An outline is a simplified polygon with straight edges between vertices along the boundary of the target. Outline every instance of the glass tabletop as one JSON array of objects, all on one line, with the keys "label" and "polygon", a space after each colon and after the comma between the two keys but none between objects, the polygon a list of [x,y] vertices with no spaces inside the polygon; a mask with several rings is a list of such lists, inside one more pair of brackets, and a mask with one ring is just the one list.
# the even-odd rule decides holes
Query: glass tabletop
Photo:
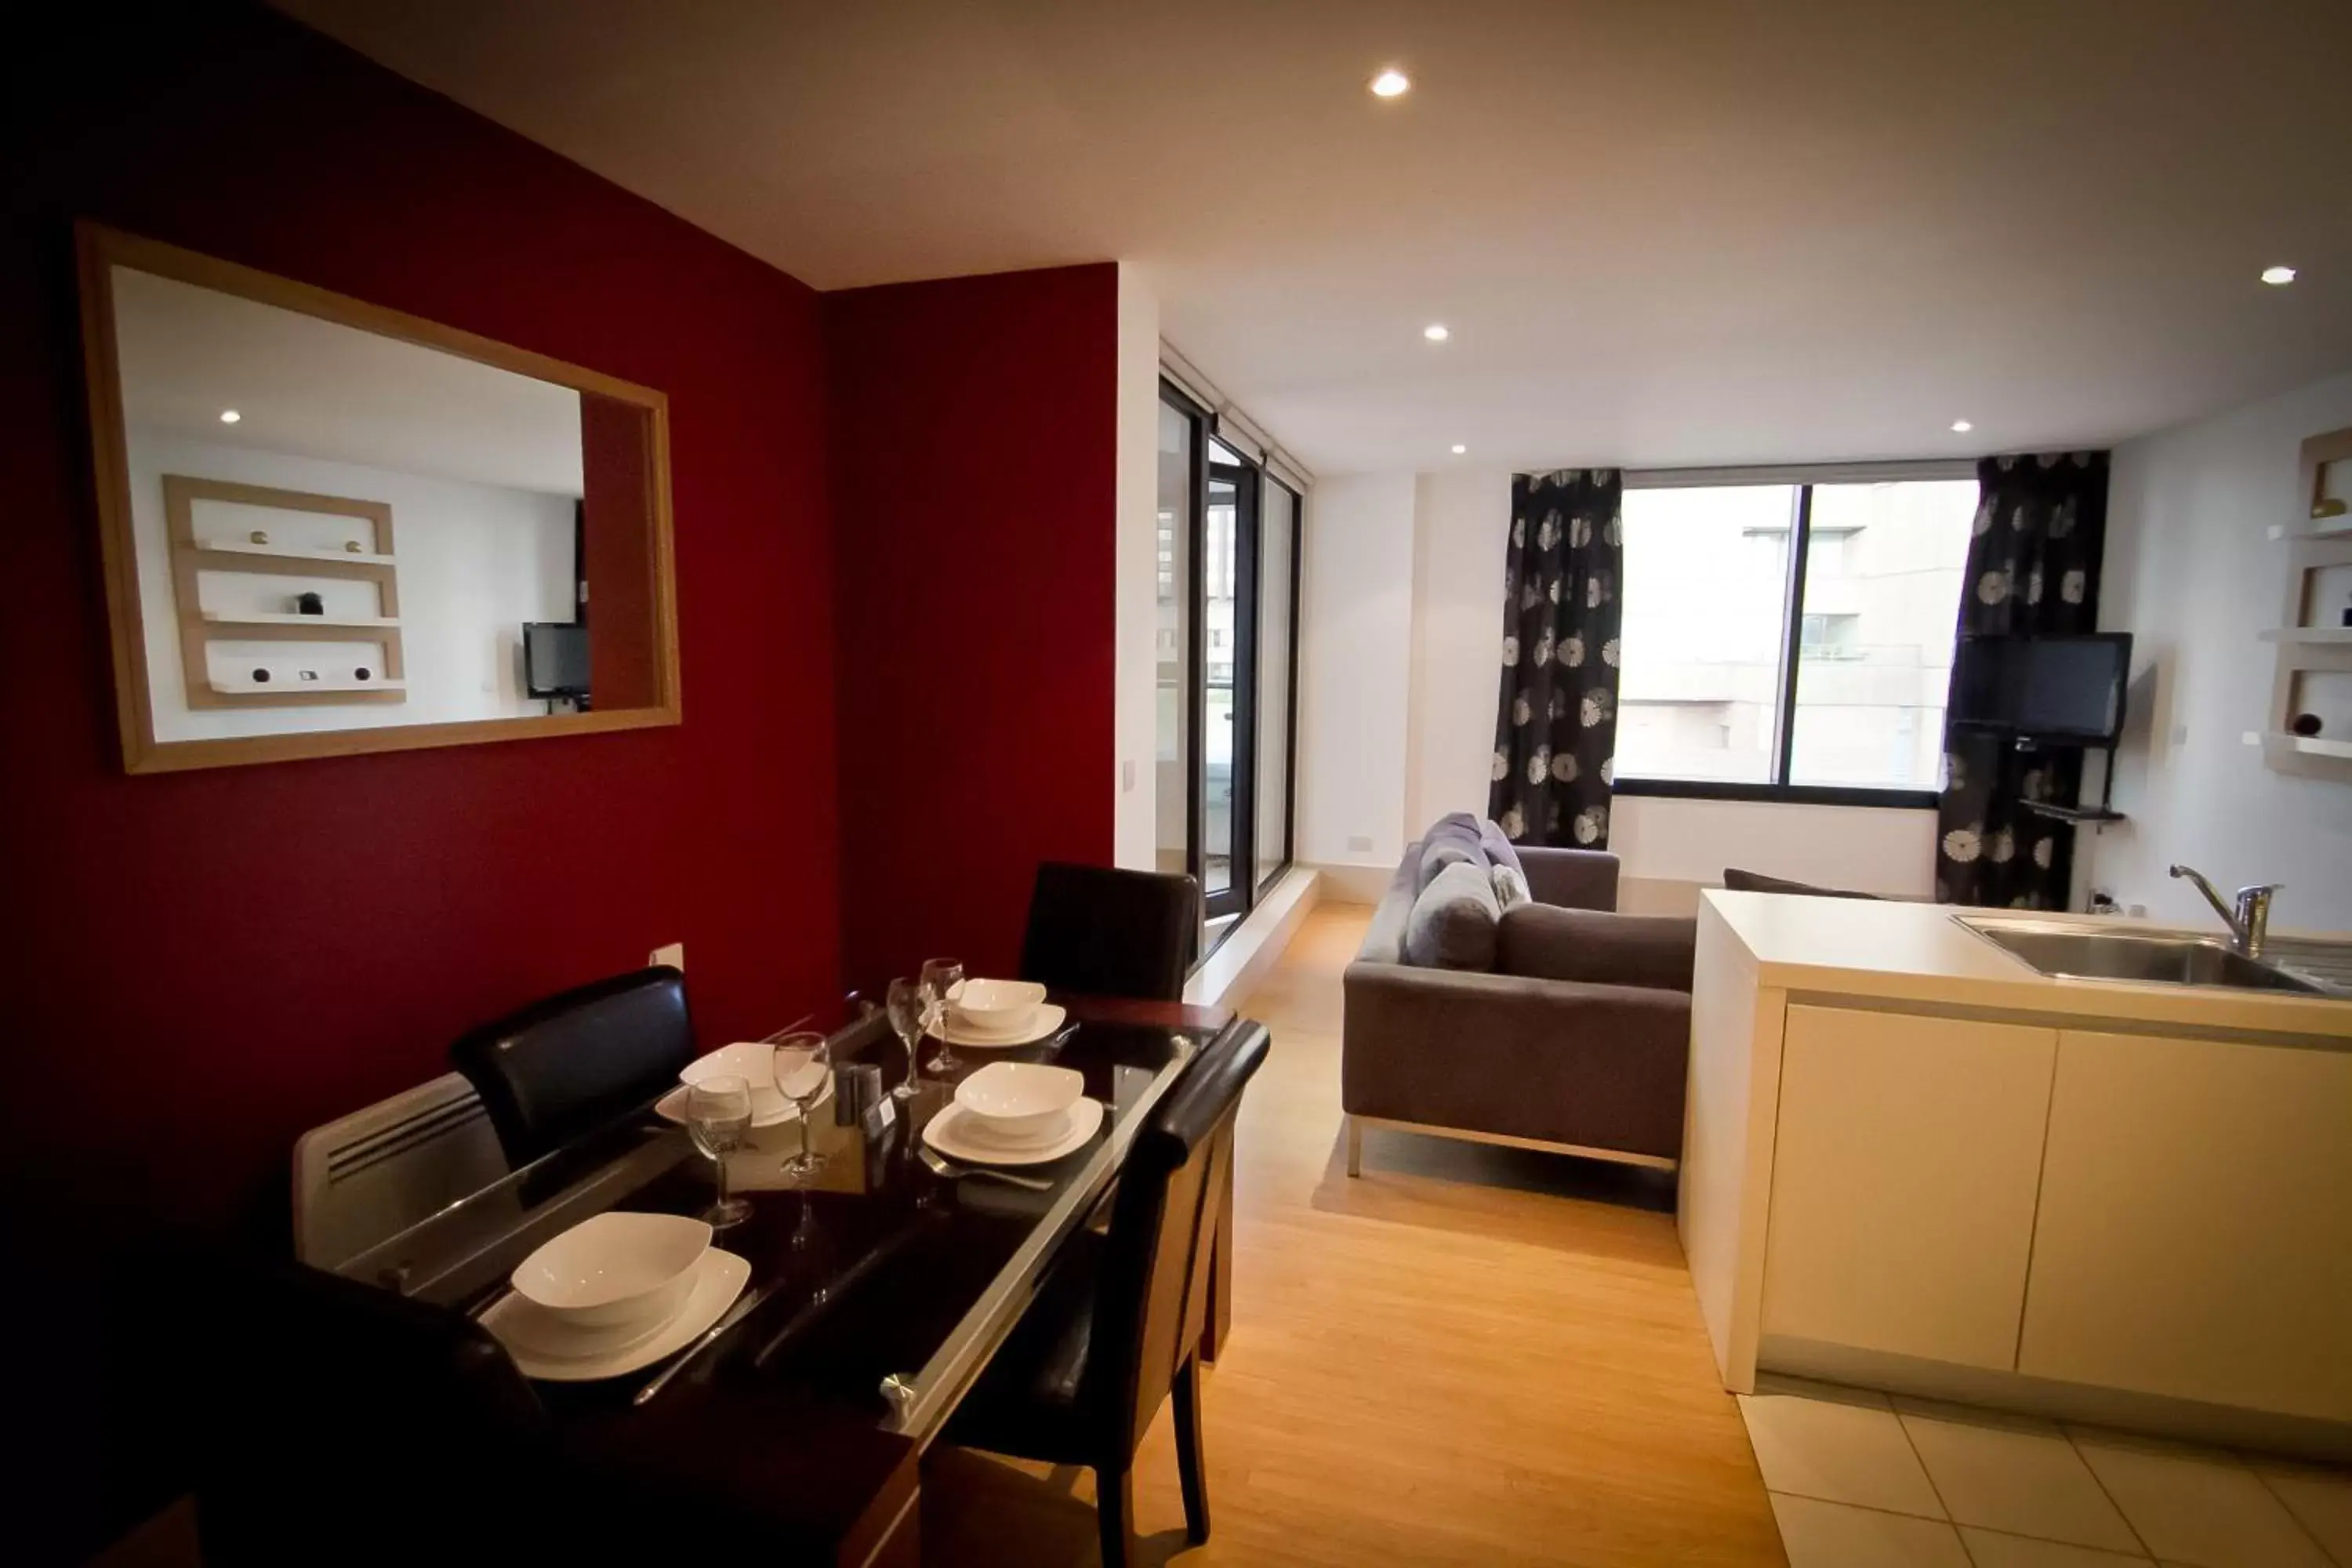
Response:
[{"label": "glass tabletop", "polygon": [[[751,1264],[746,1310],[719,1342],[695,1359],[661,1398],[677,1400],[698,1384],[778,1382],[927,1442],[1010,1328],[1066,1237],[1086,1220],[1116,1173],[1143,1117],[1207,1038],[1207,1032],[1097,1016],[1075,1001],[1076,1030],[1062,1043],[991,1049],[957,1046],[958,1067],[943,1079],[926,1075],[916,1099],[890,1100],[891,1121],[877,1131],[837,1113],[839,1086],[812,1110],[812,1140],[825,1163],[803,1183],[782,1173],[782,1161],[800,1145],[793,1121],[755,1130],[728,1164],[731,1190],[751,1201],[750,1218],[719,1233],[713,1243]],[[508,1274],[538,1245],[592,1215],[614,1208],[699,1215],[712,1201],[714,1172],[680,1127],[651,1105],[554,1152],[347,1262],[339,1272],[437,1304],[478,1312],[505,1292]],[[1076,1152],[1016,1173],[1050,1182],[1038,1192],[981,1176],[942,1177],[920,1160],[922,1128],[951,1101],[955,1081],[997,1060],[1050,1061],[1082,1072],[1087,1094],[1106,1105],[1102,1128]],[[535,1384],[556,1416],[621,1411],[665,1363],[602,1383]],[[905,1051],[877,1016],[835,1036],[835,1062],[878,1066],[886,1089],[905,1074]]]}]

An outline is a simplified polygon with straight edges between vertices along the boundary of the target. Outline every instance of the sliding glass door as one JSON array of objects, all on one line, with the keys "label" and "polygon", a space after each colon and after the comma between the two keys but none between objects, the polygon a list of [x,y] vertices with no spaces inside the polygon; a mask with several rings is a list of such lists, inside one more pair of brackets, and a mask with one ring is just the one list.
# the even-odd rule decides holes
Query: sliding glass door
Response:
[{"label": "sliding glass door", "polygon": [[1213,434],[1214,418],[1171,386],[1163,388],[1160,445],[1158,844],[1160,867],[1188,870],[1202,887],[1207,924],[1203,952],[1237,923],[1289,862],[1291,834],[1299,498],[1244,453]]},{"label": "sliding glass door", "polygon": [[1254,588],[1256,598],[1254,731],[1256,747],[1253,806],[1254,896],[1262,895],[1291,861],[1297,674],[1296,640],[1300,506],[1298,495],[1267,474],[1262,481]]},{"label": "sliding glass door", "polygon": [[1201,878],[1212,933],[1246,911],[1253,888],[1251,843],[1255,786],[1252,714],[1255,706],[1254,618],[1243,610],[1254,605],[1259,493],[1257,472],[1223,444],[1212,439],[1201,551],[1201,620],[1204,630],[1201,772],[1197,783],[1201,802]]}]

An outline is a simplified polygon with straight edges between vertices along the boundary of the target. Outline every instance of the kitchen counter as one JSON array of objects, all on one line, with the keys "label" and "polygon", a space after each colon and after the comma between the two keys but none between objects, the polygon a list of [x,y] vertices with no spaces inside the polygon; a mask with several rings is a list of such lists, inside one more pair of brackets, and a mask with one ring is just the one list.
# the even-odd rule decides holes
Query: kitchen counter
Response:
[{"label": "kitchen counter", "polygon": [[[2282,993],[2047,976],[1957,921],[1953,906],[1708,890],[1703,901],[1754,970],[1759,984],[1792,992],[2153,1024],[2174,1027],[2272,1033],[2352,1041],[2352,1000]],[[2211,939],[2217,931],[2155,926],[2141,919],[2068,915],[2048,918],[2137,934],[2182,933]],[[2025,911],[1968,911],[1992,919],[2036,919]]]},{"label": "kitchen counter", "polygon": [[[1725,1387],[1750,1392],[1759,1368],[2242,1446],[2352,1457],[2352,997],[2047,975],[1956,920],[1950,906],[1708,890],[1699,918],[1677,1225]],[[2141,921],[1983,910],[1971,917],[2179,935]]]}]

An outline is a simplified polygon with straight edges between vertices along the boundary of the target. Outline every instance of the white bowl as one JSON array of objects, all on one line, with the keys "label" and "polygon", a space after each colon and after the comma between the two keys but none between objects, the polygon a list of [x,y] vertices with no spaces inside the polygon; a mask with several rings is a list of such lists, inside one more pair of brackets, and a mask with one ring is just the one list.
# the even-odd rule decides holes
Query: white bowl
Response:
[{"label": "white bowl", "polygon": [[774,1045],[761,1041],[732,1043],[692,1060],[679,1072],[680,1082],[692,1086],[715,1077],[730,1076],[744,1078],[750,1089],[754,1120],[770,1119],[782,1112],[789,1103],[777,1088],[774,1074]]},{"label": "white bowl", "polygon": [[509,1281],[518,1293],[561,1321],[575,1327],[602,1328],[655,1321],[674,1313],[692,1289],[696,1265],[709,1248],[713,1230],[702,1221],[669,1215],[614,1211],[596,1215],[558,1235],[533,1252],[513,1271]]},{"label": "white bowl", "polygon": [[1083,1092],[1084,1076],[1076,1069],[1032,1063],[999,1062],[980,1068],[957,1086],[955,1102],[983,1125],[987,1131],[1001,1138],[1017,1140],[1035,1136],[1065,1120]]},{"label": "white bowl", "polygon": [[969,979],[957,988],[950,1005],[959,1023],[978,1032],[1002,1034],[1016,1032],[1045,1000],[1046,987],[1037,983],[1007,980]]}]

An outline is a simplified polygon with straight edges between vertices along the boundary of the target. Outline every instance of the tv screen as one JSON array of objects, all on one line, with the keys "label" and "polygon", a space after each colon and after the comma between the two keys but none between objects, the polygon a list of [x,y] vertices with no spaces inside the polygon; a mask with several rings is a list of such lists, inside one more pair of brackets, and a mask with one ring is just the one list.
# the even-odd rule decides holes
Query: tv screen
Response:
[{"label": "tv screen", "polygon": [[2095,744],[2114,742],[2121,731],[2131,644],[2128,634],[2104,634],[2066,637],[1973,637],[1961,638],[1956,652],[1950,717],[1955,723],[2003,731],[2022,738],[2074,741]]},{"label": "tv screen", "polygon": [[588,626],[575,623],[526,623],[523,627],[526,689],[532,698],[577,698],[588,695],[590,681]]}]

